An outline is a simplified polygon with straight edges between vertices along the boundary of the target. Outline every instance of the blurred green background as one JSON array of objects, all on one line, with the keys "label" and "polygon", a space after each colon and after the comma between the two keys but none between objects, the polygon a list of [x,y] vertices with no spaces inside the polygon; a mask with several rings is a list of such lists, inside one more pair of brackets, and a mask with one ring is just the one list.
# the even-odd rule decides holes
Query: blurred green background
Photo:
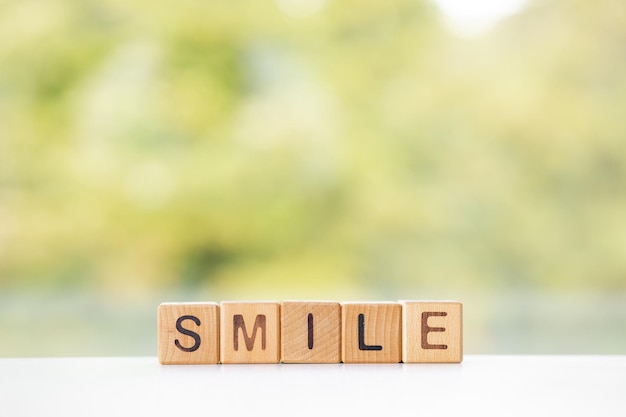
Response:
[{"label": "blurred green background", "polygon": [[451,15],[445,1],[263,0],[153,2],[142,0],[0,0],[0,356],[156,355],[156,306],[163,301],[285,299],[371,300],[458,299],[464,305],[466,353],[626,353],[626,8],[621,1],[530,0],[486,23]]}]

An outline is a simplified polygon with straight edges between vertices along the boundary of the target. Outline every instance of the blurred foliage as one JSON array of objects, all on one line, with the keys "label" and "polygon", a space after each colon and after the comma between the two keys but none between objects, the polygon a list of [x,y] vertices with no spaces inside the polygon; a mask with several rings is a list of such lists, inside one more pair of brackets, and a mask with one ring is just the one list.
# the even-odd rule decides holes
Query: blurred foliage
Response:
[{"label": "blurred foliage", "polygon": [[407,288],[453,288],[626,289],[626,118],[626,12],[620,1],[537,0],[484,36],[468,40],[448,34],[434,5],[418,0],[325,2],[321,0],[229,1],[181,0],[175,3],[74,0],[0,0],[0,288],[88,288],[137,291],[180,287],[235,290],[242,285],[311,289],[366,288],[383,297],[395,296]]}]

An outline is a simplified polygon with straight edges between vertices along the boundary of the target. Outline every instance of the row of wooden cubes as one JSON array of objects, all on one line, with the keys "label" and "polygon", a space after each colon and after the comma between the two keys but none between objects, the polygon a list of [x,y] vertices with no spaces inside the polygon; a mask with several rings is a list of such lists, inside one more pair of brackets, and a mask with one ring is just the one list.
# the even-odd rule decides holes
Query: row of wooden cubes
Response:
[{"label": "row of wooden cubes", "polygon": [[158,353],[161,364],[274,363],[398,363],[458,363],[462,361],[462,304],[454,301],[412,301],[369,303],[354,303],[290,301],[286,302],[223,302],[219,305],[215,303],[163,303],[158,308]]}]

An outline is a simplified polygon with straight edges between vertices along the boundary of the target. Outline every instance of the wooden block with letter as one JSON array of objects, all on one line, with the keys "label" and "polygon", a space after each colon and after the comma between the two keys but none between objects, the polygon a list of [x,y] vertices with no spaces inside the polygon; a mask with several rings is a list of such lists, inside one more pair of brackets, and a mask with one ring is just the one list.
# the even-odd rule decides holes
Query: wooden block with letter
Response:
[{"label": "wooden block with letter", "polygon": [[401,305],[397,303],[342,303],[342,359],[344,363],[399,363],[401,359]]},{"label": "wooden block with letter", "polygon": [[222,364],[245,363],[279,363],[280,359],[280,304],[276,302],[221,302],[221,335],[220,344],[221,360]]},{"label": "wooden block with letter", "polygon": [[408,363],[460,363],[463,357],[462,338],[462,304],[454,301],[402,301],[403,327],[403,362]]},{"label": "wooden block with letter", "polygon": [[288,301],[281,304],[281,354],[283,363],[339,363],[341,359],[341,305],[336,302],[326,302]]},{"label": "wooden block with letter", "polygon": [[163,303],[158,307],[157,314],[158,342],[158,355],[160,363],[165,364],[217,364],[219,360],[219,306],[215,303]]}]

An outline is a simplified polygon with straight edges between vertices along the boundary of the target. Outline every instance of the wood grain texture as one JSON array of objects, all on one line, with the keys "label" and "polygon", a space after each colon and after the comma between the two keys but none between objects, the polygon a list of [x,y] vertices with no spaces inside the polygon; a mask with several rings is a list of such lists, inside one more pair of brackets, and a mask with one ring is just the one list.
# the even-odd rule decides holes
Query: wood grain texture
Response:
[{"label": "wood grain texture", "polygon": [[160,363],[165,364],[217,364],[219,360],[219,306],[215,303],[162,303],[157,310],[158,354]]},{"label": "wood grain texture", "polygon": [[403,336],[402,340],[403,362],[408,363],[460,363],[463,358],[462,325],[462,303],[453,301],[402,301],[402,310]]},{"label": "wood grain texture", "polygon": [[399,363],[401,359],[401,306],[397,303],[342,303],[342,359],[344,363]]},{"label": "wood grain texture", "polygon": [[221,332],[220,344],[221,360],[222,364],[246,363],[279,363],[280,359],[280,304],[276,302],[221,302]]},{"label": "wood grain texture", "polygon": [[323,302],[290,301],[281,303],[281,350],[282,362],[287,363],[339,363],[341,359],[341,305],[337,302]]}]

